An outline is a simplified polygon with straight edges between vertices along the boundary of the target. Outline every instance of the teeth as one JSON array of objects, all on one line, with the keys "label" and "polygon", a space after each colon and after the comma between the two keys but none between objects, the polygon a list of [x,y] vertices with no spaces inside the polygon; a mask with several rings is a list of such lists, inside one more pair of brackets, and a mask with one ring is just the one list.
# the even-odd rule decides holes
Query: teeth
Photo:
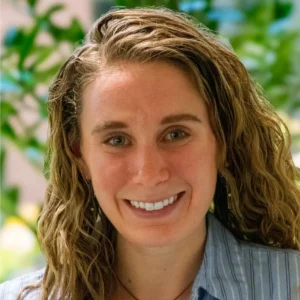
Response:
[{"label": "teeth", "polygon": [[163,208],[164,207],[162,202],[158,202],[154,204],[154,208],[155,210],[159,210]]},{"label": "teeth", "polygon": [[145,203],[145,208],[147,211],[151,211],[154,210],[154,204],[152,203]]},{"label": "teeth", "polygon": [[143,202],[134,201],[130,201],[131,205],[137,208],[145,209],[147,211],[160,210],[169,205],[174,203],[177,200],[178,196],[176,195],[174,196],[172,196],[168,199],[166,199],[162,201],[153,203]]}]

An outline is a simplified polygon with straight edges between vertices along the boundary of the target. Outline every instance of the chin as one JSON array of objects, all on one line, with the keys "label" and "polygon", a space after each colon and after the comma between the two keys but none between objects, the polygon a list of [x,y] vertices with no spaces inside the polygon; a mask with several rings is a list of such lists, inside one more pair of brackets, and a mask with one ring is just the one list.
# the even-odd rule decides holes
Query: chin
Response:
[{"label": "chin", "polygon": [[132,243],[141,247],[165,247],[173,245],[179,242],[180,240],[180,236],[178,235],[178,231],[174,230],[174,226],[170,231],[170,228],[163,228],[163,226],[159,226],[159,228],[144,228],[139,230],[133,234],[129,234],[123,235],[123,239],[124,238]]}]

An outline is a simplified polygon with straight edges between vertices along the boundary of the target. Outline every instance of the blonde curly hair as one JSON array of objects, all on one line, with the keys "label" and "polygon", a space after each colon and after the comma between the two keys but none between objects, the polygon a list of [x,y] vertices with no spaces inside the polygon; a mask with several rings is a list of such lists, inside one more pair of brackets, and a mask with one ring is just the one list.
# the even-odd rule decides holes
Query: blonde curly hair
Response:
[{"label": "blonde curly hair", "polygon": [[162,8],[113,9],[97,20],[88,34],[83,45],[76,50],[61,68],[50,90],[48,106],[49,110],[50,130],[48,159],[49,165],[49,182],[45,204],[38,223],[38,233],[42,249],[46,257],[47,265],[43,281],[35,286],[26,287],[25,292],[38,286],[42,288],[42,299],[88,299],[108,299],[115,283],[113,268],[116,230],[100,208],[91,191],[90,185],[81,172],[72,145],[80,140],[79,119],[81,108],[81,97],[84,87],[95,78],[103,67],[121,61],[130,61],[143,63],[155,61],[164,61],[184,69],[192,75],[207,106],[212,127],[218,143],[218,169],[219,173],[214,203],[214,214],[237,238],[265,245],[283,248],[300,249],[300,192],[296,182],[300,179],[300,173],[293,163],[290,151],[290,137],[287,127],[266,100],[260,90],[251,80],[245,68],[233,52],[221,42],[216,35],[187,15]]}]

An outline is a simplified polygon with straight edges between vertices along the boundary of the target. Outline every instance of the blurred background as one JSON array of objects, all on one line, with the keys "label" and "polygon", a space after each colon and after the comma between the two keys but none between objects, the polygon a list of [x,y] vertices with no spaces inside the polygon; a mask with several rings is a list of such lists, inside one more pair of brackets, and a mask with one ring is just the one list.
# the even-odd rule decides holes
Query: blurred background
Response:
[{"label": "blurred background", "polygon": [[125,0],[89,0],[81,1],[63,0],[59,1],[49,0],[1,0],[1,78],[0,82],[1,108],[1,117],[0,182],[1,186],[0,257],[0,282],[42,267],[46,265],[40,252],[36,236],[36,223],[45,194],[47,175],[43,171],[47,134],[47,113],[46,109],[47,89],[59,67],[76,46],[80,44],[86,32],[94,21],[113,6],[133,7],[142,6],[164,6],[179,11],[184,11],[192,15],[210,28],[223,36],[226,43],[230,43],[237,54],[253,77],[263,88],[267,97],[287,124],[292,134],[292,150],[295,163],[300,167],[300,8],[300,1],[280,0]]}]

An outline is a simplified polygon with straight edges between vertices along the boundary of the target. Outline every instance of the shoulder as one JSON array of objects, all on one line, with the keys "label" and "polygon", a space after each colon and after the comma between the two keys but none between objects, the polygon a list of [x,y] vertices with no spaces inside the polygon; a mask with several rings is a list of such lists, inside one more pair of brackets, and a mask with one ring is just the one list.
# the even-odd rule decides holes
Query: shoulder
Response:
[{"label": "shoulder", "polygon": [[253,242],[238,241],[240,246],[241,251],[245,254],[250,253],[256,256],[259,256],[267,254],[271,256],[271,257],[275,257],[279,260],[290,258],[296,260],[299,264],[300,258],[300,251],[291,249],[285,249],[277,248],[269,246],[252,243]]},{"label": "shoulder", "polygon": [[213,295],[219,299],[280,299],[285,300],[300,299],[300,252],[292,249],[281,249],[252,243],[239,240],[217,220],[215,216],[209,214],[208,223],[208,233],[202,275],[204,285],[209,291]]},{"label": "shoulder", "polygon": [[243,256],[245,260],[244,259],[245,264],[247,261],[250,268],[250,262],[257,263],[264,268],[268,268],[268,271],[273,273],[281,272],[286,270],[290,276],[296,275],[297,277],[300,267],[300,251],[291,249],[283,249],[272,247],[262,245],[249,242],[239,241],[240,248]]},{"label": "shoulder", "polygon": [[[28,285],[37,283],[38,281],[42,280],[45,270],[46,269],[43,269],[24,275],[9,281],[3,282],[5,283],[0,284],[0,300],[16,300],[18,296],[18,295],[23,289],[25,287]],[[24,299],[33,300],[38,300],[40,296],[40,291],[41,290],[37,289],[30,292],[26,295]]]},{"label": "shoulder", "polygon": [[255,290],[262,290],[273,299],[273,298],[286,299],[300,299],[300,252],[292,249],[281,249],[255,244],[254,243],[240,242],[240,247],[242,255],[245,272],[251,290],[255,295]]}]

